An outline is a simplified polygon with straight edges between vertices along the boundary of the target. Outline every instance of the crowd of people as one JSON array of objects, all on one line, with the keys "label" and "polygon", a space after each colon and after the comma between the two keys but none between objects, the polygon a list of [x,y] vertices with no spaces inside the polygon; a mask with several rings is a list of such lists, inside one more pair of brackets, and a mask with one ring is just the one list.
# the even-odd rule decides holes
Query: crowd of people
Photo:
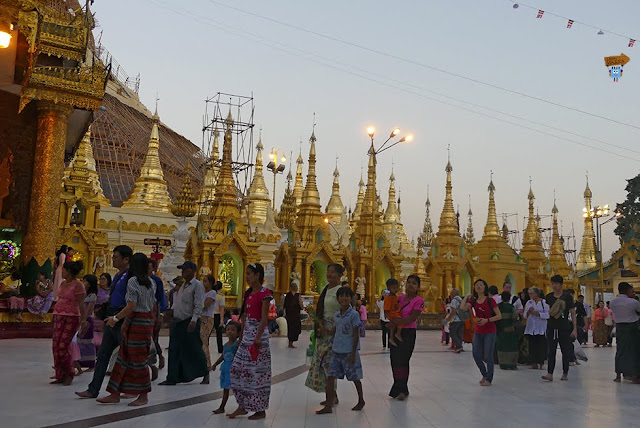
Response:
[{"label": "crowd of people", "polygon": [[[158,371],[166,365],[158,338],[164,314],[169,325],[169,341],[166,379],[157,385],[170,386],[202,378],[201,384],[210,383],[210,372],[219,369],[223,399],[215,414],[225,413],[229,394],[233,391],[238,407],[226,417],[234,418],[251,413],[249,420],[264,419],[269,405],[271,386],[271,353],[269,341],[274,330],[286,330],[289,348],[294,348],[301,333],[302,315],[305,309],[297,280],[292,280],[280,313],[276,308],[272,289],[265,284],[264,267],[258,263],[248,264],[246,271],[247,288],[238,311],[226,316],[222,284],[210,275],[198,281],[196,264],[188,260],[179,266],[183,274],[174,279],[167,299],[162,281],[156,274],[157,262],[123,244],[113,249],[112,261],[117,273],[112,277],[108,274],[78,276],[83,269],[82,262],[69,259],[69,248],[61,248],[56,257],[55,277],[52,282],[43,271],[38,277],[35,296],[26,301],[27,311],[43,315],[54,305],[52,350],[55,370],[51,383],[69,385],[82,371],[94,371],[87,389],[75,393],[82,398],[93,398],[104,404],[114,404],[131,398],[130,406],[145,405]],[[482,279],[476,279],[471,294],[462,297],[454,287],[445,303],[442,340],[456,355],[464,352],[464,342],[471,343],[473,359],[481,374],[480,386],[493,385],[496,364],[503,370],[515,370],[523,363],[537,370],[548,369],[541,379],[553,382],[558,346],[562,354],[562,381],[568,380],[569,366],[580,364],[581,346],[588,342],[588,330],[592,329],[594,347],[611,347],[614,331],[616,336],[615,381],[629,380],[640,384],[640,331],[638,327],[640,304],[631,285],[625,282],[618,284],[618,296],[608,302],[599,302],[593,311],[581,294],[574,300],[574,291],[563,289],[563,278],[557,274],[551,278],[551,292],[545,295],[539,288],[530,288],[512,296],[512,284],[504,282],[502,292]],[[363,369],[359,354],[361,338],[365,337],[367,318],[366,302],[343,281],[344,269],[339,263],[327,266],[327,285],[321,289],[315,310],[309,311],[313,324],[309,370],[304,385],[325,396],[316,414],[328,414],[338,402],[337,380],[345,378],[354,384],[358,396],[353,411],[362,410],[365,405],[362,383]],[[410,362],[415,346],[418,317],[424,312],[425,302],[418,294],[421,278],[410,274],[401,295],[399,280],[390,278],[376,305],[379,311],[383,350],[389,350],[393,383],[388,396],[404,401],[409,395]],[[2,296],[9,298],[11,314],[18,317],[20,310],[20,275],[14,272],[3,284]],[[218,359],[212,359],[208,341],[215,335]],[[98,398],[106,375],[108,374],[107,395]],[[223,345],[223,331],[228,341]]]}]

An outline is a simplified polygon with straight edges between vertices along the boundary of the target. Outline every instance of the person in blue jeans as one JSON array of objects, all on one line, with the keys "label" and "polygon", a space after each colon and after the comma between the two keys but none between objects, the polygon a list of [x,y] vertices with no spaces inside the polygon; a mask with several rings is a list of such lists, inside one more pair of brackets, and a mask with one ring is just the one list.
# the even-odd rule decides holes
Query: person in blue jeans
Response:
[{"label": "person in blue jeans", "polygon": [[474,284],[474,290],[473,295],[467,295],[461,304],[461,308],[467,310],[472,307],[476,316],[476,325],[473,340],[473,357],[482,375],[482,378],[479,383],[483,386],[489,386],[492,384],[494,371],[494,361],[493,357],[496,339],[496,327],[495,322],[501,319],[501,313],[494,299],[488,297],[488,293],[489,285],[482,279],[477,279]]}]

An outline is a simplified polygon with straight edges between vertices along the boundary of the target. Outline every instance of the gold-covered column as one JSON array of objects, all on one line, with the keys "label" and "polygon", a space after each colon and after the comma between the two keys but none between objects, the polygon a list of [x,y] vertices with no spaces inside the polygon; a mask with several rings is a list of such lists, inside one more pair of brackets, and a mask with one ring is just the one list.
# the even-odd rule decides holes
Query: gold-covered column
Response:
[{"label": "gold-covered column", "polygon": [[64,170],[64,158],[68,118],[73,110],[72,106],[46,101],[38,101],[38,130],[36,144],[28,226],[22,247],[23,264],[27,264],[34,258],[40,267],[55,254],[58,236],[58,225],[61,184]]}]

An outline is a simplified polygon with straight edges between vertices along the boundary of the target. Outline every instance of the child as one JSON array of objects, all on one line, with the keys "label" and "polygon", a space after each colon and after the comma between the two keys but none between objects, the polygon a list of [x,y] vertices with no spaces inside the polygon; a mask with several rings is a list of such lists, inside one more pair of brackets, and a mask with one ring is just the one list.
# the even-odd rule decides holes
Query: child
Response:
[{"label": "child", "polygon": [[367,315],[366,303],[367,305],[366,299],[362,299],[362,300],[358,308],[358,310],[360,317],[361,322],[360,331],[360,337],[365,337],[366,331]]},{"label": "child", "polygon": [[361,380],[363,378],[362,367],[359,354],[359,329],[361,322],[359,314],[352,308],[351,303],[354,293],[349,287],[341,287],[337,292],[337,299],[341,308],[335,315],[334,339],[330,366],[326,370],[327,378],[327,400],[323,408],[315,412],[319,414],[325,414],[332,413],[332,406],[336,398],[335,389],[335,382],[337,378],[342,379],[346,376],[347,380],[354,382],[358,395],[358,404],[351,409],[358,412],[365,406]]},{"label": "child", "polygon": [[225,406],[229,397],[229,392],[231,385],[230,372],[234,357],[238,348],[239,343],[238,339],[241,329],[241,325],[237,322],[233,321],[229,321],[226,326],[226,334],[228,338],[228,342],[224,345],[222,355],[212,366],[211,370],[214,371],[218,365],[222,363],[220,377],[220,386],[223,390],[223,398],[220,407],[212,412],[215,414],[221,414],[225,412]]},{"label": "child", "polygon": [[[386,281],[387,290],[390,292],[385,298],[384,303],[384,311],[386,318],[390,321],[401,318],[400,311],[401,309],[398,303],[399,299],[397,295],[399,287],[399,283],[397,279],[392,278]],[[395,339],[402,341],[401,333],[403,325],[394,325],[393,323],[389,322],[387,326],[389,333],[389,341],[390,345],[397,346],[397,343]]]}]

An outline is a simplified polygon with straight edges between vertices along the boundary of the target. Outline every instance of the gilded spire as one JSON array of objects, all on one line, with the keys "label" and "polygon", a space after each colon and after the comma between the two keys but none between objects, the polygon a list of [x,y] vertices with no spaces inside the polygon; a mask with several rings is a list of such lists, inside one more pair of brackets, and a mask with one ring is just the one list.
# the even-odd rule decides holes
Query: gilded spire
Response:
[{"label": "gilded spire", "polygon": [[169,213],[171,205],[171,201],[162,169],[159,156],[159,118],[157,108],[152,118],[153,122],[150,137],[148,143],[148,149],[145,161],[140,171],[140,175],[136,180],[134,188],[128,200],[123,203],[122,208],[144,210],[150,209],[155,211]]},{"label": "gilded spire", "polygon": [[433,229],[430,217],[430,207],[431,205],[429,195],[429,189],[427,192],[427,198],[425,204],[425,219],[423,228],[422,232],[420,236],[420,241],[423,246],[429,247],[433,244],[434,234]]},{"label": "gilded spire", "polygon": [[291,185],[292,179],[291,170],[289,170],[287,177],[287,187],[286,187],[282,203],[279,211],[276,217],[276,224],[282,229],[291,229],[295,223],[296,217],[296,206],[295,199]]},{"label": "gilded spire", "polygon": [[398,208],[396,204],[395,176],[394,176],[393,169],[389,179],[388,204],[384,214],[384,222],[389,223],[400,222],[400,216]]},{"label": "gilded spire", "polygon": [[99,176],[96,169],[96,164],[91,143],[91,128],[89,127],[79,145],[69,166],[65,170],[63,181],[65,187],[69,185],[73,182],[73,187],[90,185],[91,192],[97,196],[101,206],[110,206],[110,202],[105,196],[99,180]]},{"label": "gilded spire", "polygon": [[300,148],[299,156],[296,161],[297,167],[294,187],[293,192],[295,199],[297,208],[302,202],[302,197],[304,192],[303,173],[303,160],[302,156],[301,147]]},{"label": "gilded spire", "polygon": [[[475,239],[472,221],[472,215],[473,215],[470,204],[470,201],[469,202],[468,219],[468,223],[465,235],[465,242],[467,246],[471,248],[476,244]],[[470,199],[470,195],[469,198]]]},{"label": "gilded spire", "polygon": [[359,221],[362,213],[362,209],[364,200],[364,188],[365,184],[363,180],[362,173],[359,183],[359,189],[355,208],[352,215],[352,221]]},{"label": "gilded spire", "polygon": [[556,204],[555,197],[554,200],[554,205],[552,211],[553,216],[552,237],[550,249],[549,254],[550,254],[549,258],[551,263],[566,265],[566,261],[564,249],[561,236],[560,235],[558,227],[558,218],[557,220],[558,210]]},{"label": "gilded spire", "polygon": [[196,202],[192,192],[192,186],[190,174],[190,164],[187,164],[187,168],[185,174],[185,178],[183,184],[174,204],[171,207],[172,214],[177,217],[193,217],[196,213]]},{"label": "gilded spire", "polygon": [[539,269],[546,270],[547,261],[542,244],[539,221],[539,217],[534,212],[534,202],[535,198],[530,184],[530,188],[528,196],[529,203],[528,216],[528,222],[524,233],[523,244],[520,254],[527,262],[529,269],[535,271]]},{"label": "gilded spire", "polygon": [[216,183],[215,194],[215,204],[230,204],[237,205],[237,200],[236,187],[232,170],[232,149],[233,145],[232,140],[232,130],[234,123],[230,110],[226,122],[226,128],[224,135],[220,172]]},{"label": "gilded spire", "polygon": [[527,245],[528,244],[533,245],[537,244],[538,233],[535,214],[534,213],[534,203],[535,197],[530,184],[530,188],[528,196],[529,203],[528,214],[528,220],[526,228],[524,232],[523,245]]},{"label": "gilded spire", "polygon": [[268,190],[265,183],[263,169],[263,151],[264,147],[260,136],[258,143],[256,146],[257,151],[256,158],[254,175],[248,193],[250,204],[249,203],[250,223],[253,225],[263,224],[266,222],[268,209],[271,203]]},{"label": "gilded spire", "polygon": [[452,194],[452,182],[451,177],[453,168],[449,159],[445,169],[446,173],[446,191],[444,204],[442,213],[441,214],[438,235],[454,235],[459,236],[459,232],[456,213],[454,208]]},{"label": "gilded spire", "polygon": [[308,160],[309,164],[306,183],[303,194],[301,205],[305,205],[319,211],[321,207],[319,193],[316,182],[316,142],[315,131],[313,131],[310,140],[311,145],[309,153],[309,158]]},{"label": "gilded spire", "polygon": [[[500,230],[498,225],[496,213],[495,198],[495,187],[493,182],[491,178],[488,188],[489,194],[489,200],[487,222],[485,226],[484,231],[483,239],[489,238],[494,239],[500,237]],[[506,227],[506,224],[503,225]]]},{"label": "gilded spire", "polygon": [[504,239],[507,241],[508,241],[509,233],[509,229],[505,221],[503,224],[501,232],[503,239]]},{"label": "gilded spire", "polygon": [[205,176],[200,191],[199,203],[204,204],[209,203],[213,200],[217,178],[220,170],[219,161],[219,130],[215,129],[213,133],[214,139],[212,150],[208,162],[207,160]]},{"label": "gilded spire", "polygon": [[585,271],[593,268],[597,266],[597,253],[595,237],[593,226],[593,219],[589,214],[592,208],[592,193],[589,187],[588,178],[584,194],[585,201],[584,214],[584,230],[582,238],[581,248],[577,260],[576,269],[579,271]]},{"label": "gilded spire", "polygon": [[332,193],[330,199],[325,210],[328,215],[333,218],[339,219],[342,215],[344,211],[344,206],[341,200],[340,192],[339,177],[339,172],[336,157],[336,166],[333,174],[334,180],[333,178]]}]

